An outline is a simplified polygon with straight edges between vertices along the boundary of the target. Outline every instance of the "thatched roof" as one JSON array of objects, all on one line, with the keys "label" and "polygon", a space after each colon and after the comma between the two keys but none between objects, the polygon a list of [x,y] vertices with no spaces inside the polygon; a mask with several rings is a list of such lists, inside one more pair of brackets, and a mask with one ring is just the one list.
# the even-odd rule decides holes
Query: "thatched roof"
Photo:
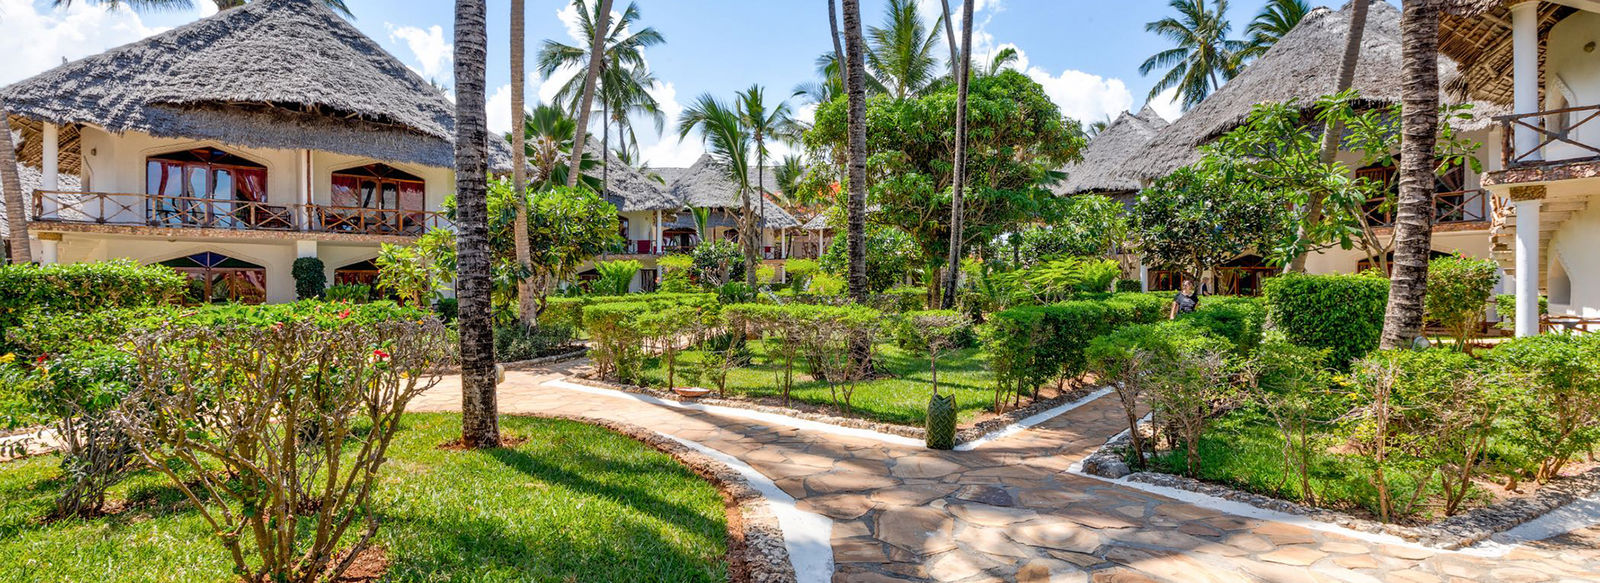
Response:
[{"label": "thatched roof", "polygon": [[[1440,53],[1460,63],[1460,74],[1450,88],[1476,99],[1509,106],[1512,102],[1513,84],[1513,54],[1510,10],[1499,0],[1456,0],[1475,5],[1476,10],[1463,15],[1445,14],[1441,19]],[[1543,40],[1556,23],[1577,11],[1577,9],[1545,1],[1539,8],[1539,36]],[[1543,62],[1545,47],[1542,41],[1539,46],[1541,67]]]},{"label": "thatched roof", "polygon": [[[1342,10],[1315,9],[1268,51],[1238,75],[1161,132],[1149,143],[1145,154],[1129,162],[1123,175],[1146,179],[1161,176],[1200,158],[1197,148],[1241,124],[1256,104],[1297,100],[1309,107],[1317,98],[1334,92],[1349,25],[1349,5]],[[1400,10],[1387,2],[1372,1],[1353,86],[1369,106],[1398,104],[1402,96]],[[1474,113],[1479,123],[1468,128],[1486,127],[1489,117],[1502,112],[1503,107],[1477,102]],[[1457,68],[1453,61],[1440,57],[1441,80],[1454,79]]]},{"label": "thatched roof", "polygon": [[825,231],[830,229],[828,222],[828,213],[824,212],[817,215],[803,225],[802,229],[809,231]]},{"label": "thatched roof", "polygon": [[1168,122],[1148,105],[1136,114],[1124,112],[1090,141],[1082,152],[1082,159],[1061,168],[1067,177],[1051,189],[1062,196],[1091,192],[1117,192],[1138,190],[1141,186],[1137,178],[1124,172],[1129,160],[1136,158]]},{"label": "thatched roof", "polygon": [[[662,177],[673,176],[671,183],[673,193],[685,206],[730,209],[742,208],[742,199],[735,184],[727,178],[726,170],[709,155],[704,155],[694,165],[687,169],[662,172]],[[769,199],[765,205],[765,213],[762,219],[762,227],[783,229],[801,226],[799,221],[778,205]],[[758,206],[759,201],[751,200],[752,206]]]},{"label": "thatched roof", "polygon": [[[620,212],[651,211],[677,211],[685,206],[683,202],[668,185],[651,178],[641,171],[627,164],[613,154],[607,153],[608,171],[598,166],[586,173],[598,178],[607,175],[606,190],[606,199],[617,207]],[[598,145],[594,150],[598,153]]]},{"label": "thatched roof", "polygon": [[[236,146],[282,149],[308,148],[391,161],[442,167],[453,167],[454,105],[440,92],[341,17],[316,0],[261,0],[86,58],[60,66],[0,90],[0,100],[10,112],[24,118],[63,125],[88,124],[117,133],[132,131],[163,137],[213,140]],[[509,147],[491,138],[491,166],[509,170]]]},{"label": "thatched roof", "polygon": [[[32,193],[39,188],[42,180],[42,174],[40,170],[19,163],[18,168],[20,181],[25,197],[25,213],[32,215]],[[6,238],[10,236],[9,217],[4,197],[0,197],[0,238]],[[65,191],[76,191],[80,188],[78,175],[62,174],[59,178],[59,189]]]}]

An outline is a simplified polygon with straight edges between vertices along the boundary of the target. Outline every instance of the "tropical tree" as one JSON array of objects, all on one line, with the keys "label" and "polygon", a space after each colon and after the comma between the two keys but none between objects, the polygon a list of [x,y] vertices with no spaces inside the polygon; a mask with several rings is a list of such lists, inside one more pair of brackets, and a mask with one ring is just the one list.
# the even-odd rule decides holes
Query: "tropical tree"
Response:
[{"label": "tropical tree", "polygon": [[[525,119],[524,126],[525,143],[524,150],[533,170],[529,190],[538,192],[567,184],[568,169],[567,159],[573,148],[576,122],[559,107],[541,104]],[[592,154],[585,152],[580,159],[580,182],[586,187],[596,191],[600,190],[600,183],[593,175],[593,170],[601,164]]]},{"label": "tropical tree", "polygon": [[914,0],[889,0],[883,26],[869,28],[867,34],[871,44],[865,58],[866,65],[886,87],[889,94],[898,99],[920,94],[938,80],[936,52],[939,44],[939,37],[936,31],[943,23],[943,17],[935,21],[931,31],[919,14],[918,3]]},{"label": "tropical tree", "polygon": [[788,102],[780,102],[769,109],[764,98],[764,88],[758,85],[753,85],[737,96],[737,105],[744,130],[753,139],[756,158],[757,179],[754,187],[759,198],[759,211],[757,216],[764,222],[766,215],[766,200],[765,183],[766,162],[769,152],[766,146],[768,139],[775,138],[790,143],[798,133]]},{"label": "tropical tree", "polygon": [[[866,134],[866,90],[864,76],[866,47],[861,30],[860,0],[841,0],[844,14],[844,30],[846,53],[847,138],[846,143],[847,207],[847,256],[848,262],[847,285],[850,296],[858,303],[866,303],[868,298],[864,231],[865,226],[866,174],[867,151]],[[852,350],[859,361],[870,359],[870,350]]]},{"label": "tropical tree", "polygon": [[744,249],[746,283],[753,287],[756,283],[755,279],[758,233],[756,229],[757,222],[750,199],[749,168],[749,154],[751,146],[751,137],[742,121],[742,108],[737,104],[727,104],[708,94],[703,94],[681,114],[678,123],[681,140],[698,129],[711,154],[725,173],[727,179],[736,186],[741,202],[740,240]]},{"label": "tropical tree", "polygon": [[[657,82],[653,74],[646,69],[638,68],[625,69],[608,66],[603,71],[600,84],[600,93],[603,116],[602,144],[604,150],[611,151],[610,139],[612,127],[616,129],[618,144],[615,152],[624,162],[639,157],[639,148],[633,120],[637,116],[645,116],[653,122],[657,134],[663,130],[666,118],[658,102],[647,90]],[[609,162],[609,158],[602,161],[602,183],[608,186]]]},{"label": "tropical tree", "polygon": [[[511,134],[513,157],[512,192],[519,195],[514,197],[516,213],[514,224],[514,234],[518,300],[518,317],[523,326],[533,326],[536,321],[536,314],[533,308],[533,290],[527,278],[531,273],[531,251],[528,243],[527,198],[527,171],[528,149],[526,145],[527,132],[513,130]],[[511,45],[510,49],[512,128],[522,128],[526,126],[525,91],[525,0],[510,0],[510,27]]]},{"label": "tropical tree", "polygon": [[15,264],[22,264],[31,262],[24,200],[9,120],[9,114],[0,101],[0,186],[4,191],[4,196],[7,212],[5,218],[10,228],[10,261]]},{"label": "tropical tree", "polygon": [[1167,89],[1176,88],[1185,110],[1197,104],[1239,72],[1239,63],[1235,55],[1246,48],[1246,42],[1227,39],[1232,25],[1226,20],[1227,0],[1215,0],[1208,6],[1207,0],[1170,0],[1170,7],[1179,13],[1176,17],[1167,17],[1146,24],[1146,30],[1167,39],[1176,46],[1153,55],[1139,67],[1140,75],[1147,75],[1158,70],[1166,71],[1147,96],[1152,99]]},{"label": "tropical tree", "polygon": [[[575,145],[570,154],[569,169],[567,180],[567,187],[576,187],[579,179],[582,157],[586,154],[587,126],[591,113],[596,84],[603,61],[603,46],[610,19],[612,0],[599,0],[599,4],[591,15],[586,8],[584,0],[573,0],[580,17],[588,19],[591,23],[588,28],[592,31],[592,41],[586,57],[587,64],[581,96],[573,110],[573,116],[576,120]],[[545,58],[542,50],[540,60],[544,62]],[[541,66],[541,74],[549,75]]]},{"label": "tropical tree", "polygon": [[455,0],[454,71],[456,93],[456,123],[455,166],[457,202],[459,324],[462,386],[463,446],[477,449],[498,447],[500,443],[496,397],[496,383],[491,294],[492,290],[487,199],[487,140],[485,83],[487,44],[486,10],[484,0]]},{"label": "tropical tree", "polygon": [[[955,39],[950,38],[952,57],[951,69],[957,83],[956,134],[953,169],[949,251],[946,281],[941,307],[948,310],[953,307],[963,248],[963,184],[967,159],[967,114],[969,94],[969,79],[973,10],[976,0],[964,0],[961,45],[959,51],[954,47]],[[942,0],[947,31],[949,35],[949,0]]]},{"label": "tropical tree", "polygon": [[[1342,94],[1352,88],[1369,8],[1369,0],[1352,0],[1351,6],[1350,25],[1347,31],[1345,51],[1342,56],[1336,88],[1336,94]],[[1308,234],[1318,229],[1323,221],[1325,197],[1319,192],[1311,192],[1305,205],[1304,217],[1298,232],[1300,240],[1295,247],[1300,250],[1286,266],[1286,271],[1303,273],[1306,267]],[[1338,138],[1344,135],[1344,125],[1337,120],[1323,124],[1319,161],[1323,166],[1333,165],[1338,152]]]},{"label": "tropical tree", "polygon": [[1245,61],[1257,58],[1264,54],[1280,39],[1296,26],[1312,9],[1305,0],[1269,0],[1245,30],[1248,44],[1234,56],[1240,61],[1237,66],[1242,68]]},{"label": "tropical tree", "polygon": [[1422,331],[1434,210],[1434,154],[1439,123],[1439,68],[1437,63],[1440,10],[1436,0],[1414,0],[1403,3],[1401,23],[1402,59],[1402,118],[1399,181],[1400,192],[1396,215],[1394,263],[1380,349],[1407,347]]}]

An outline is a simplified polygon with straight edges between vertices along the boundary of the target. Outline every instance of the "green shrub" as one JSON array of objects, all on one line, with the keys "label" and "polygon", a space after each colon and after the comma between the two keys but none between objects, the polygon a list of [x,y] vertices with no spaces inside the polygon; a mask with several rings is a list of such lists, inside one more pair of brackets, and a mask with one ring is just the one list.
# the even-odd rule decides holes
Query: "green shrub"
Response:
[{"label": "green shrub", "polygon": [[434,312],[441,321],[447,324],[452,324],[458,320],[459,316],[459,299],[453,298],[439,298],[434,305]]},{"label": "green shrub", "polygon": [[687,255],[669,255],[658,259],[657,264],[660,271],[660,283],[657,288],[657,292],[668,293],[683,293],[695,291],[696,287],[692,281],[693,267],[693,258]]},{"label": "green shrub", "polygon": [[29,264],[0,266],[0,354],[12,351],[6,340],[9,329],[19,324],[24,316],[32,312],[55,313],[116,308],[127,308],[167,304],[180,301],[188,285],[187,278],[172,269],[162,266],[142,266],[131,261],[119,260],[103,263],[88,263],[36,266]]},{"label": "green shrub", "polygon": [[593,268],[600,274],[600,278],[592,283],[591,288],[592,292],[599,295],[621,295],[629,293],[634,279],[642,267],[641,263],[635,260],[598,261]]},{"label": "green shrub", "polygon": [[630,384],[636,380],[643,364],[644,354],[642,345],[646,334],[640,325],[639,318],[660,308],[648,302],[609,302],[582,307],[583,328],[592,341],[590,354],[596,365],[596,373],[602,377]]},{"label": "green shrub", "polygon": [[[1507,330],[1514,330],[1516,313],[1516,294],[1501,294],[1495,296],[1494,301],[1497,313],[1500,318],[1499,328]],[[1538,309],[1540,315],[1548,315],[1549,311],[1548,297],[1540,296]]]},{"label": "green shrub", "polygon": [[[961,316],[954,310],[921,310],[901,313],[887,319],[888,331],[899,348],[914,351],[927,351],[927,341],[925,330],[918,325],[918,320],[933,317],[952,317]],[[960,325],[946,332],[952,349],[963,349],[975,346],[978,340],[977,333],[971,322],[962,315]]]},{"label": "green shrub", "polygon": [[1370,275],[1315,275],[1287,274],[1283,276],[1266,279],[1264,286],[1268,320],[1292,342],[1309,347],[1329,349],[1332,366],[1341,370],[1349,370],[1349,363],[1378,348],[1388,296],[1388,280]]},{"label": "green shrub", "polygon": [[304,300],[321,298],[327,286],[324,262],[315,257],[299,257],[292,264],[291,274],[295,282],[297,299]]},{"label": "green shrub", "polygon": [[1096,299],[1077,300],[1041,306],[1023,306],[995,313],[984,344],[992,358],[998,382],[1007,390],[1015,390],[1019,396],[1054,378],[1077,378],[1086,371],[1085,349],[1093,339],[1127,325],[1158,322],[1166,316],[1167,300],[1153,294],[1119,294]]},{"label": "green shrub", "polygon": [[1119,293],[1139,293],[1143,291],[1143,286],[1139,280],[1129,279],[1118,279],[1115,284],[1115,291]]},{"label": "green shrub", "polygon": [[745,270],[742,251],[738,245],[726,240],[700,242],[691,253],[694,280],[701,286],[715,288],[732,281],[743,281]]},{"label": "green shrub", "polygon": [[1593,335],[1544,334],[1502,342],[1486,357],[1520,389],[1510,407],[1513,420],[1509,434],[1511,441],[1527,450],[1532,457],[1534,477],[1541,482],[1553,477],[1572,459],[1600,442],[1600,337]]},{"label": "green shrub", "polygon": [[833,296],[843,294],[847,287],[847,281],[842,277],[827,273],[819,272],[810,279],[807,289],[811,294]]},{"label": "green shrub", "polygon": [[365,303],[371,300],[371,287],[364,284],[341,284],[328,287],[324,294],[325,299],[332,302]]},{"label": "green shrub", "polygon": [[583,328],[582,310],[587,306],[621,302],[642,302],[662,307],[679,304],[706,306],[717,302],[717,294],[705,293],[662,293],[634,294],[611,296],[550,297],[547,301],[546,308],[539,314],[539,323],[547,325],[563,325],[578,329]]},{"label": "green shrub", "polygon": [[1144,467],[1146,446],[1139,432],[1137,410],[1148,401],[1178,426],[1186,444],[1185,467],[1192,475],[1197,469],[1196,447],[1214,406],[1229,396],[1225,379],[1228,362],[1220,355],[1231,347],[1229,342],[1185,321],[1162,321],[1123,326],[1089,341],[1084,351],[1087,368],[1115,389],[1122,404],[1132,438],[1134,467]]},{"label": "green shrub", "polygon": [[928,290],[921,287],[896,287],[870,296],[868,302],[870,306],[881,311],[892,313],[899,313],[922,310],[926,303]]},{"label": "green shrub", "polygon": [[817,260],[805,259],[789,259],[785,263],[786,282],[791,290],[798,293],[805,291],[812,277],[820,271],[820,265]]},{"label": "green shrub", "polygon": [[1244,297],[1218,297],[1206,297],[1196,311],[1182,315],[1178,318],[1232,342],[1238,354],[1249,354],[1261,343],[1266,313],[1266,307],[1260,298]]},{"label": "green shrub", "polygon": [[519,323],[496,326],[494,333],[495,353],[497,362],[512,362],[529,360],[572,350],[576,346],[574,342],[575,330],[568,326],[558,325],[524,326]]},{"label": "green shrub", "polygon": [[1498,263],[1491,259],[1475,259],[1454,255],[1434,259],[1429,263],[1425,302],[1426,316],[1448,329],[1455,340],[1457,349],[1471,352],[1470,342],[1477,334],[1478,328],[1484,320],[1486,307],[1495,286],[1500,282]]}]

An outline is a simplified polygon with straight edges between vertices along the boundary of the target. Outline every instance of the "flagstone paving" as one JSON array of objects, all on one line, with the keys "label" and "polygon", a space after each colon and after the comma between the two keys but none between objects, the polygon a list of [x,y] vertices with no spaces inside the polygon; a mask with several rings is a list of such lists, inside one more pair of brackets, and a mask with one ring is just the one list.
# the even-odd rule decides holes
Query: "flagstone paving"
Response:
[{"label": "flagstone paving", "polygon": [[[832,581],[873,583],[906,581],[1128,583],[1156,581],[1175,582],[1449,583],[1472,581],[1537,582],[1600,581],[1600,529],[1591,528],[1516,548],[1492,558],[1374,542],[1278,522],[1236,516],[1067,472],[1068,468],[1123,428],[1124,418],[1115,397],[1101,398],[1043,424],[968,452],[942,452],[756,422],[743,418],[654,405],[624,398],[580,393],[548,384],[564,378],[568,369],[555,368],[509,373],[499,392],[500,412],[613,419],[639,425],[727,453],[756,468],[797,500],[799,508],[833,518],[832,544],[836,566]],[[453,378],[416,399],[414,411],[459,411],[459,386]]]}]

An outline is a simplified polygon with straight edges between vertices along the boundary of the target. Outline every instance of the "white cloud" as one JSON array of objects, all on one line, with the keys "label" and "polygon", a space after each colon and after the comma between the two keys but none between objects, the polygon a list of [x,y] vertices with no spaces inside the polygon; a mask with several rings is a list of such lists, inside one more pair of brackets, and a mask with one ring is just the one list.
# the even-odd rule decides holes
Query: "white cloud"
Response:
[{"label": "white cloud", "polygon": [[1150,99],[1147,104],[1169,122],[1174,121],[1183,115],[1184,111],[1179,100],[1177,88],[1171,88],[1160,93],[1154,98]]},{"label": "white cloud", "polygon": [[667,121],[661,133],[653,144],[640,143],[642,159],[652,167],[686,167],[691,165],[705,152],[704,147],[698,136],[691,135],[680,142],[678,138],[679,132],[677,121],[684,108],[677,98],[677,89],[673,83],[658,81],[647,91],[656,100]]},{"label": "white cloud", "polygon": [[1008,67],[1021,71],[1043,87],[1044,91],[1061,110],[1062,114],[1086,124],[1108,118],[1115,118],[1118,114],[1131,108],[1133,98],[1125,83],[1118,78],[1107,78],[1076,70],[1068,69],[1056,74],[1041,67],[1032,65],[1025,51],[1011,42],[995,47],[996,52],[1001,49],[1010,48],[1017,49],[1018,59]]},{"label": "white cloud", "polygon": [[441,74],[446,75],[450,74],[449,66],[453,61],[453,46],[444,39],[442,27],[438,25],[431,26],[426,29],[408,26],[398,26],[385,22],[391,41],[405,44],[420,66],[416,71],[426,79],[437,79]]},{"label": "white cloud", "polygon": [[[84,2],[76,2],[65,8],[51,10],[46,3],[36,3],[30,0],[0,0],[0,54],[5,55],[5,67],[0,67],[0,86],[16,82],[62,64],[63,60],[73,60],[102,52],[107,49],[138,40],[167,30],[146,25],[138,15],[125,7],[103,8]],[[199,2],[200,8],[193,13],[196,18],[216,12],[210,2]]]},{"label": "white cloud", "polygon": [[488,130],[494,135],[500,135],[510,131],[513,125],[511,103],[511,84],[501,86],[491,91],[486,104],[486,120]]}]

